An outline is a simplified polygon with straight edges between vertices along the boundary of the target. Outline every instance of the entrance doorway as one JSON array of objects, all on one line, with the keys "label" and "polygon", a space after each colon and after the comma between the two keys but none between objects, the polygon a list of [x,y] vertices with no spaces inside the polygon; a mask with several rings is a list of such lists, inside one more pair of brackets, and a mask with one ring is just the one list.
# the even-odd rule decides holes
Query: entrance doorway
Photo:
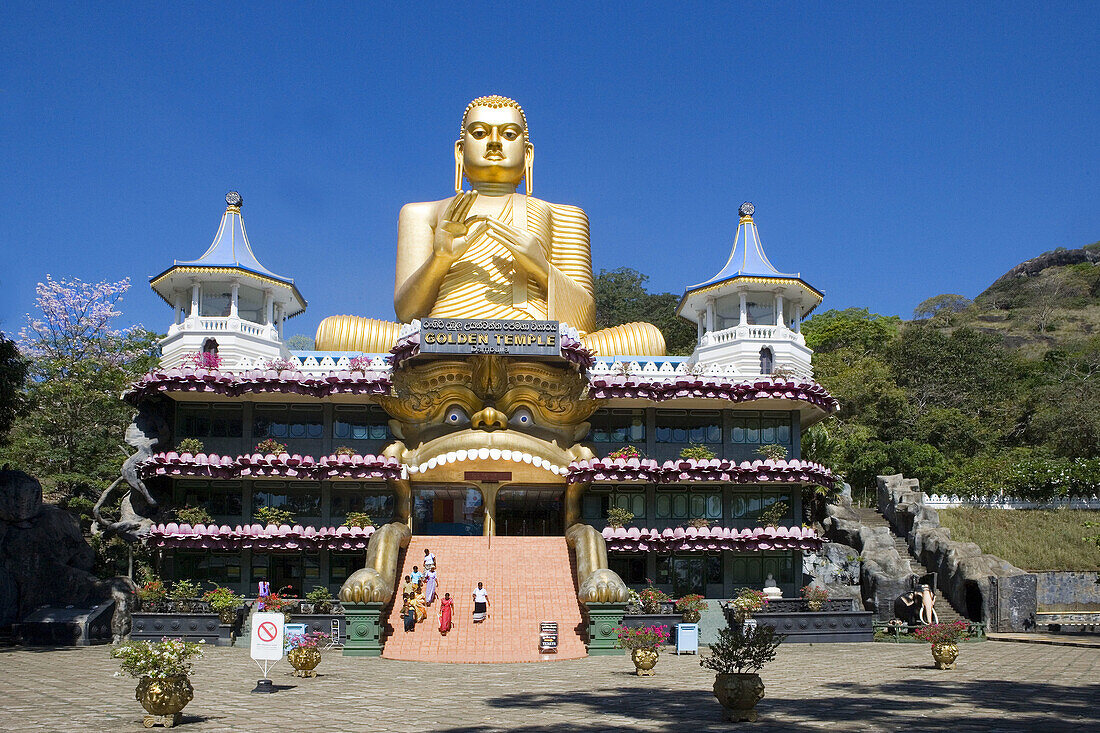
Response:
[{"label": "entrance doorway", "polygon": [[495,502],[496,516],[496,534],[508,536],[564,536],[562,500],[563,490],[559,487],[509,486],[500,489]]},{"label": "entrance doorway", "polygon": [[707,595],[707,585],[722,584],[722,560],[720,554],[712,554],[694,555],[657,556],[657,584],[668,584],[672,586],[673,597],[682,597],[689,594]]},{"label": "entrance doorway", "polygon": [[484,509],[481,493],[477,489],[462,486],[413,488],[413,532],[419,534],[478,536],[483,535],[484,521]]}]

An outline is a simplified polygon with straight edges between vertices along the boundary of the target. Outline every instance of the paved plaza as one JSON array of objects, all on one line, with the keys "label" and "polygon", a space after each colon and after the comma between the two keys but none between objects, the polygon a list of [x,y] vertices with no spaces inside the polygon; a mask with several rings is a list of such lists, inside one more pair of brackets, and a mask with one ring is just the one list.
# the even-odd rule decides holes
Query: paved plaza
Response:
[{"label": "paved plaza", "polygon": [[[326,656],[315,679],[295,679],[284,659],[270,674],[280,689],[274,696],[249,694],[259,674],[246,649],[210,648],[192,676],[196,697],[185,711],[183,731],[490,731],[729,731],[710,691],[713,674],[699,667],[696,657],[663,654],[653,678],[634,677],[629,659],[621,656],[511,665],[451,665]],[[917,731],[1100,731],[1100,649],[997,642],[963,644],[957,671],[937,671],[925,644],[881,644],[783,645],[778,659],[765,670],[766,696],[758,707],[762,719],[749,730]],[[111,676],[117,666],[106,647],[48,650],[0,649],[5,674],[0,685],[0,729],[26,731],[140,731],[142,710],[133,695],[135,680]]]}]

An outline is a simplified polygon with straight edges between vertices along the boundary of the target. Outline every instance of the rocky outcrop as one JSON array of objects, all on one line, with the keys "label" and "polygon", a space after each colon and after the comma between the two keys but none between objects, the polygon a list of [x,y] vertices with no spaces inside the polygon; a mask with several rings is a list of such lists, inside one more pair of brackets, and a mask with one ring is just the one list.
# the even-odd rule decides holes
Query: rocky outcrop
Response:
[{"label": "rocky outcrop", "polygon": [[1061,248],[1046,252],[1034,258],[1025,261],[1017,265],[999,278],[990,286],[990,290],[1006,282],[1021,278],[1036,276],[1049,267],[1064,266],[1085,263],[1100,263],[1100,248],[1092,246],[1088,248],[1071,249]]},{"label": "rocky outcrop", "polygon": [[[87,607],[111,600],[114,594],[124,595],[118,580],[102,581],[93,576],[94,552],[85,540],[77,520],[69,513],[55,506],[42,503],[41,487],[38,481],[24,472],[5,469],[0,471],[0,598],[0,626],[17,622],[42,605]],[[117,619],[120,630],[129,623],[128,617]]]},{"label": "rocky outcrop", "polygon": [[925,495],[919,490],[919,481],[898,475],[877,477],[879,510],[898,534],[905,537],[913,554],[928,568],[937,574],[938,589],[947,596],[953,606],[974,620],[981,619],[991,631],[1022,631],[1034,628],[1036,605],[1036,577],[995,556],[984,554],[977,544],[952,540],[950,530],[940,525],[938,512],[924,504]]},{"label": "rocky outcrop", "polygon": [[[848,496],[841,496],[836,504],[828,504],[823,525],[827,539],[846,547],[860,559],[859,583],[863,606],[867,610],[872,611],[876,621],[888,621],[893,618],[893,605],[895,598],[915,588],[918,579],[907,558],[900,556],[888,527],[873,527],[863,524],[858,512],[854,509]],[[846,552],[838,547],[837,552]]]}]

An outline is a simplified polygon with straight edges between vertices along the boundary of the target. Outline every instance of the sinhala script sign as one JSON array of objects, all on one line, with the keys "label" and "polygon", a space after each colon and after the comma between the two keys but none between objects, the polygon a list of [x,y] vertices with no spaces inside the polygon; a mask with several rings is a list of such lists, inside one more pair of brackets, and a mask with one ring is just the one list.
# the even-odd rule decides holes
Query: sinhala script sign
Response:
[{"label": "sinhala script sign", "polygon": [[420,354],[500,354],[530,356],[560,356],[559,326],[558,321],[461,319],[426,318],[421,321],[420,340]]},{"label": "sinhala script sign", "polygon": [[284,615],[279,613],[256,612],[252,618],[251,647],[251,657],[256,660],[265,660],[276,661],[282,658],[284,641]]}]

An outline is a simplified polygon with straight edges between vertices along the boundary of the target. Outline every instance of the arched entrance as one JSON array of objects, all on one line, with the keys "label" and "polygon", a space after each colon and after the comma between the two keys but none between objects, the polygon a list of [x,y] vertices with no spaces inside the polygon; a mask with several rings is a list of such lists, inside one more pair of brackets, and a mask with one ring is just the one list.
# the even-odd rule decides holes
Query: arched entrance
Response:
[{"label": "arched entrance", "polygon": [[484,533],[485,509],[481,491],[476,488],[460,485],[413,487],[412,529],[415,534],[444,535],[479,536]]}]

